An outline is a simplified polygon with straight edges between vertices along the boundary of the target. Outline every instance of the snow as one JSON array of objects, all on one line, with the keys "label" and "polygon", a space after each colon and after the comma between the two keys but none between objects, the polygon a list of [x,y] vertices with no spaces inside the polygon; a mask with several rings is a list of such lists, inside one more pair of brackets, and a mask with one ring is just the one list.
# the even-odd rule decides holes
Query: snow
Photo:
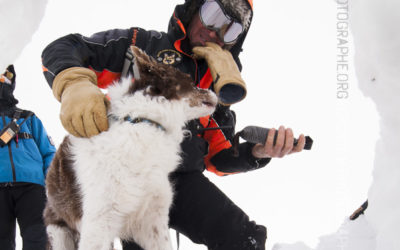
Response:
[{"label": "snow", "polygon": [[17,0],[19,1],[11,0],[0,0],[1,33],[0,48],[1,55],[0,68],[2,72],[11,62],[14,62],[21,53],[23,49],[31,40],[32,35],[37,29],[44,14],[47,0]]},{"label": "snow", "polygon": [[[315,249],[318,250],[376,250],[376,233],[367,221],[364,215],[361,215],[357,220],[351,221],[348,219],[345,220],[336,233],[328,235],[322,236],[319,239],[319,243]],[[313,249],[309,247],[302,242],[297,242],[293,244],[285,244],[279,243],[274,246],[271,250],[309,250]]]},{"label": "snow", "polygon": [[[282,124],[293,128],[295,135],[302,133],[312,136],[315,145],[311,151],[273,160],[267,168],[252,172],[223,178],[208,174],[206,175],[254,220],[268,227],[267,250],[398,250],[400,245],[396,235],[399,231],[399,171],[397,167],[399,135],[395,129],[399,127],[399,115],[396,106],[399,86],[395,84],[399,77],[399,38],[397,28],[399,3],[390,0],[350,1],[351,31],[343,40],[342,49],[337,49],[338,33],[346,30],[346,26],[338,27],[338,13],[345,18],[347,0],[338,2],[314,0],[300,1],[295,0],[275,1],[254,1],[255,16],[242,53],[243,77],[248,87],[248,95],[244,101],[233,106],[238,118],[237,130],[249,125],[276,127]],[[40,55],[45,46],[59,37],[71,33],[80,33],[86,35],[112,28],[127,28],[133,26],[165,31],[174,6],[184,0],[163,1],[99,0],[71,1],[46,0],[0,0],[0,13],[2,17],[0,39],[0,62],[2,69],[14,61],[18,77],[15,95],[20,101],[19,107],[33,110],[43,122],[47,130],[58,146],[65,134],[58,118],[59,104],[53,96],[42,75]],[[365,215],[354,221],[350,221],[346,218],[368,198],[371,203]],[[207,249],[181,237],[180,249],[202,250]],[[342,55],[347,66],[338,67],[338,54]],[[18,238],[17,249],[21,249],[21,242]],[[344,75],[337,80],[338,72]]]},{"label": "snow", "polygon": [[[400,231],[400,170],[398,166],[400,159],[398,152],[400,148],[400,143],[398,129],[400,125],[400,116],[397,99],[400,93],[399,81],[400,77],[400,33],[395,24],[400,22],[399,2],[390,0],[379,0],[363,1],[357,0],[341,1],[337,0],[338,7],[348,8],[350,26],[354,39],[355,54],[354,59],[359,87],[363,93],[374,101],[379,115],[380,137],[376,144],[375,157],[373,175],[373,181],[368,193],[369,207],[366,211],[365,215],[353,222],[346,220],[335,234],[321,237],[316,250],[396,250],[400,249],[400,239],[398,235]],[[277,246],[274,250],[287,250],[296,249],[296,245],[289,245],[285,247]],[[302,249],[312,249],[305,247],[301,245]]]},{"label": "snow", "polygon": [[[400,113],[397,99],[400,93],[400,32],[393,24],[400,22],[400,13],[396,10],[400,9],[400,2],[388,0],[363,2],[354,0],[351,6],[354,18],[352,22],[357,49],[355,58],[360,87],[365,94],[373,99],[376,104],[380,117],[380,137],[376,145],[376,155],[374,164],[373,181],[368,195],[370,203],[366,216],[368,221],[376,231],[376,250],[383,250],[400,249],[400,239],[397,234],[400,230],[400,170],[398,166],[400,159],[399,151],[400,147],[400,134],[398,130],[400,123]],[[367,29],[364,27],[372,27]]]}]

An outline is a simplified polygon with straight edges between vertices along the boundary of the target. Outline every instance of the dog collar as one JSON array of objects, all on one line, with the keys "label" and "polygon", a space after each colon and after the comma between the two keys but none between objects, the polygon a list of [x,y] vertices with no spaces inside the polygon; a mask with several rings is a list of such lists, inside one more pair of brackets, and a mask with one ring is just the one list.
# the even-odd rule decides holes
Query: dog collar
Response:
[{"label": "dog collar", "polygon": [[[125,116],[123,119],[124,121],[129,122],[133,124],[141,123],[142,122],[147,123],[160,129],[163,131],[166,131],[166,129],[160,124],[152,120],[145,118],[140,117],[134,118],[129,117],[131,116]],[[120,120],[117,116],[113,115],[108,115],[108,117],[112,119],[117,121]]]},{"label": "dog collar", "polygon": [[145,118],[138,117],[133,119],[129,116],[127,116],[123,118],[125,122],[126,121],[129,122],[133,124],[140,123],[142,122],[147,123],[156,127],[164,131],[166,131],[166,129],[160,124],[152,120]]}]

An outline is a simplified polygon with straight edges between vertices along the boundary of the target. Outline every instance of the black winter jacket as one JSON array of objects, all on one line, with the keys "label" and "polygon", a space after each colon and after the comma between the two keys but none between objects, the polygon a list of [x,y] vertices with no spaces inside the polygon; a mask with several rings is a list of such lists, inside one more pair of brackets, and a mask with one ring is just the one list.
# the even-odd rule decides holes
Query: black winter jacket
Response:
[{"label": "black winter jacket", "polygon": [[[212,88],[212,78],[205,60],[194,60],[187,40],[185,28],[189,22],[191,17],[197,10],[202,0],[188,0],[183,4],[177,6],[170,20],[168,32],[147,31],[141,28],[118,29],[97,33],[90,37],[86,37],[79,34],[71,34],[54,41],[46,47],[42,54],[44,74],[46,79],[51,87],[56,74],[70,67],[88,67],[96,73],[99,87],[104,88],[115,80],[120,78],[127,50],[132,45],[137,46],[161,63],[168,64],[177,68],[183,72],[190,74],[195,84],[202,88]],[[265,166],[270,160],[269,158],[263,159],[254,158],[251,153],[251,149],[255,145],[248,142],[239,144],[239,157],[233,157],[232,141],[235,131],[235,113],[228,107],[219,105],[214,113],[210,116],[191,121],[187,126],[193,136],[184,140],[181,145],[183,161],[177,171],[181,172],[192,171],[202,171],[206,168],[218,175],[224,175],[233,173],[244,172]],[[230,50],[240,69],[241,65],[238,57],[245,35],[244,33]],[[229,128],[219,129],[209,129],[227,125]]]}]

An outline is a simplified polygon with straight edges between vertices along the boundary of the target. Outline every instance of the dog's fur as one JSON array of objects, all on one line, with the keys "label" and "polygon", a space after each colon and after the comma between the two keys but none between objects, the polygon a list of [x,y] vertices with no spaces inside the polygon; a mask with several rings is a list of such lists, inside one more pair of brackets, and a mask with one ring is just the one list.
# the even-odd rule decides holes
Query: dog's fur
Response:
[{"label": "dog's fur", "polygon": [[[211,91],[195,88],[189,76],[171,67],[157,63],[138,49],[133,48],[140,74],[140,79],[133,82],[128,78],[108,88],[111,100],[110,117],[110,129],[92,138],[78,138],[70,135],[65,138],[58,150],[48,173],[46,181],[48,200],[44,214],[49,240],[49,248],[55,250],[109,250],[114,238],[133,239],[146,250],[168,250],[172,249],[168,228],[168,214],[173,195],[172,188],[167,175],[176,168],[180,161],[180,144],[184,135],[183,125],[186,121],[210,114],[214,111],[218,99]],[[122,119],[127,116],[134,118],[140,117],[152,120],[160,124],[165,130],[155,125],[144,122],[133,124]]]}]

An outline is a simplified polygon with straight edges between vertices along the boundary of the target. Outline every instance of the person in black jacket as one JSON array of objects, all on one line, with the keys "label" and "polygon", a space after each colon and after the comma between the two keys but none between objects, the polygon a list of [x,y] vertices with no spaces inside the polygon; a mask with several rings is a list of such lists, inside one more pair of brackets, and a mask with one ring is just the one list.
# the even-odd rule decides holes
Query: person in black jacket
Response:
[{"label": "person in black jacket", "polygon": [[20,229],[24,250],[44,250],[47,242],[46,231],[42,215],[46,200],[45,188],[44,187],[46,174],[56,150],[40,120],[33,112],[16,108],[18,101],[13,94],[16,84],[16,74],[12,64],[7,69],[5,73],[0,75],[0,195],[0,250],[15,250],[16,222],[17,220]]},{"label": "person in black jacket", "polygon": [[[252,0],[186,0],[183,4],[177,5],[169,23],[168,33],[138,28],[109,30],[86,37],[79,34],[71,34],[58,39],[47,46],[42,54],[44,74],[55,96],[61,103],[60,119],[63,125],[72,135],[83,137],[90,137],[108,129],[107,114],[108,101],[98,88],[104,88],[114,81],[129,74],[135,75],[130,66],[129,50],[130,46],[137,46],[161,63],[168,64],[190,75],[197,87],[215,90],[219,76],[232,76],[231,72],[216,72],[212,64],[221,66],[222,70],[235,68],[242,70],[239,55],[253,16]],[[293,146],[294,135],[291,129],[281,126],[277,131],[277,139],[274,143],[275,128],[270,130],[265,144],[241,143],[238,148],[239,157],[233,156],[233,139],[235,132],[236,115],[227,104],[221,101],[213,115],[192,121],[186,126],[193,136],[185,138],[181,145],[183,161],[179,167],[170,177],[175,193],[173,204],[170,211],[170,226],[188,237],[194,242],[205,245],[211,250],[239,250],[265,249],[266,228],[254,222],[222,192],[202,174],[205,169],[221,176],[263,168],[273,157],[282,157],[288,154],[302,151],[305,143],[304,135],[300,135],[297,146]],[[133,242],[123,242],[124,250],[142,249]],[[242,87],[233,91],[244,91]],[[200,50],[202,54],[196,53]]]}]

